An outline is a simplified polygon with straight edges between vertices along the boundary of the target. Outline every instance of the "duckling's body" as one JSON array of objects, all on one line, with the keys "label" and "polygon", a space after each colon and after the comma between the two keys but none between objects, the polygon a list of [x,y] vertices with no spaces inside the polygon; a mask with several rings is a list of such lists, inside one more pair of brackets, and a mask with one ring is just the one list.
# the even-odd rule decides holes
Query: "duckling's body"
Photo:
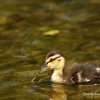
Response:
[{"label": "duckling's body", "polygon": [[76,84],[85,83],[91,83],[89,82],[94,83],[98,83],[96,82],[100,81],[100,66],[96,65],[84,64],[82,65],[78,65],[71,68],[64,67],[62,74],[61,75],[61,71],[59,74],[59,71],[55,71],[55,69],[52,75],[51,80],[55,83],[68,84],[68,85],[76,83],[74,84],[78,83]]},{"label": "duckling's body", "polygon": [[52,52],[50,52],[47,56],[45,61],[45,65],[46,66],[42,67],[40,74],[41,73],[48,69],[49,67],[49,69],[53,69],[54,71],[51,77],[51,81],[55,83],[65,84],[70,85],[70,84],[74,84],[78,83],[78,84],[82,83],[86,83],[90,82],[97,83],[98,80],[100,83],[100,65],[87,64],[79,65],[72,67],[71,68],[65,67],[65,61],[64,57],[58,52],[54,51]]}]

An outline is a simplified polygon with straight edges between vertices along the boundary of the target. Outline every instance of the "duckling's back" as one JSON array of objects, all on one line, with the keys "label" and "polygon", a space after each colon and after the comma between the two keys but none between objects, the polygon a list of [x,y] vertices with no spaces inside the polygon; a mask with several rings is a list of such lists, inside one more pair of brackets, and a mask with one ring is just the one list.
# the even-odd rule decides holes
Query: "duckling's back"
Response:
[{"label": "duckling's back", "polygon": [[83,83],[91,83],[95,84],[100,83],[100,65],[96,64],[85,64],[81,65],[78,65],[73,67],[66,71],[65,69],[64,74],[65,74],[64,77],[65,75],[64,80],[66,80],[66,83],[70,84],[75,83],[80,83],[78,84]]}]

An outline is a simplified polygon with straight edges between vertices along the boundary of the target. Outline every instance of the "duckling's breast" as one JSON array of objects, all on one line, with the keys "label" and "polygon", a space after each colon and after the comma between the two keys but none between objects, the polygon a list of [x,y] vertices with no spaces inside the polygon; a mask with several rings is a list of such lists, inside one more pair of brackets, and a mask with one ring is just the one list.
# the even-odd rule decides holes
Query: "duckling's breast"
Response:
[{"label": "duckling's breast", "polygon": [[54,72],[51,77],[51,81],[55,83],[59,83],[63,84],[64,82],[62,75],[55,71]]}]

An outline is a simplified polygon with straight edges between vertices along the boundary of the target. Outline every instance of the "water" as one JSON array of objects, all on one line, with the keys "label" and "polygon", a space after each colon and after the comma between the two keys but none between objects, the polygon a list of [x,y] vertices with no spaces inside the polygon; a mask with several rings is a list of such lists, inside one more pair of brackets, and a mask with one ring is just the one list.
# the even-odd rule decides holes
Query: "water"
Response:
[{"label": "water", "polygon": [[[51,72],[47,72],[40,75],[37,79],[35,83],[31,83],[31,80],[39,70],[43,64],[47,53],[54,50],[60,51],[65,57],[69,68],[73,64],[78,63],[82,63],[86,62],[91,63],[99,63],[100,61],[100,4],[100,0],[61,0],[63,1],[57,0],[47,0],[49,1],[35,0],[37,1],[32,0],[26,1],[28,0],[1,0],[0,3],[0,100],[12,100],[16,99],[23,100],[31,100],[29,99],[38,100],[66,100],[68,99],[73,100],[77,99],[84,100],[89,100],[92,98],[96,100],[100,99],[100,85],[89,85],[83,86],[85,85],[75,86],[68,86],[53,84],[49,81]],[[52,32],[52,34],[44,34],[49,32]],[[53,31],[55,30],[58,32],[57,34]]]}]

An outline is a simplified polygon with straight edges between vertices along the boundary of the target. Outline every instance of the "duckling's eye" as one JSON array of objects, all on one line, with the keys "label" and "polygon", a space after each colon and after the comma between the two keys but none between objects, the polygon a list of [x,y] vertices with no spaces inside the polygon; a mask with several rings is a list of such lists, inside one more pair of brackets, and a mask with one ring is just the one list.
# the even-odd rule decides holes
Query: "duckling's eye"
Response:
[{"label": "duckling's eye", "polygon": [[61,61],[61,59],[58,59],[58,61]]},{"label": "duckling's eye", "polygon": [[53,62],[51,61],[55,60],[51,58],[49,62]]},{"label": "duckling's eye", "polygon": [[47,63],[54,61],[55,60],[51,58]]}]

